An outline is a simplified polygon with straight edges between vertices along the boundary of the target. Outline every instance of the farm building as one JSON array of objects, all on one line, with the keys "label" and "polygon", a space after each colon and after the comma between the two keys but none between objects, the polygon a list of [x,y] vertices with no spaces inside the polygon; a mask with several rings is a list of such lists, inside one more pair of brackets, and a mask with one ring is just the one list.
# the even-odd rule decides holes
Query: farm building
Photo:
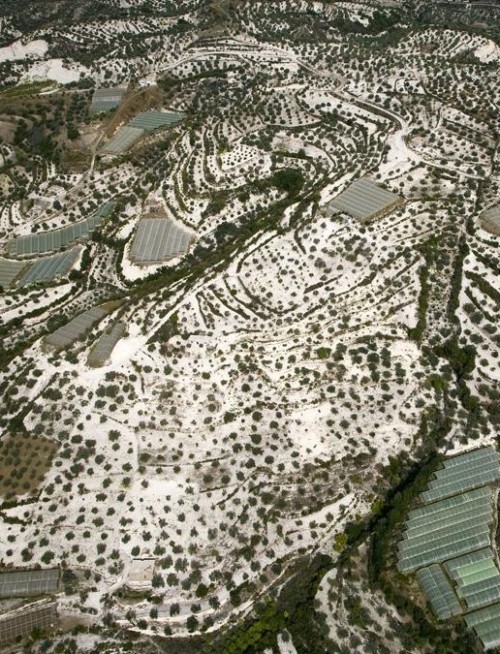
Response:
[{"label": "farm building", "polygon": [[59,588],[60,580],[60,572],[57,567],[52,569],[30,570],[0,572],[0,599],[19,597],[30,597],[57,592]]},{"label": "farm building", "polygon": [[131,247],[130,257],[133,261],[140,264],[149,264],[160,263],[177,256],[181,256],[188,250],[193,238],[193,234],[183,227],[179,226],[169,218],[143,217],[139,223]]},{"label": "farm building", "polygon": [[143,559],[132,559],[127,577],[126,584],[131,590],[142,591],[151,588],[152,580],[155,567],[155,559],[149,558],[145,558]]},{"label": "farm building", "polygon": [[109,111],[115,109],[120,103],[127,89],[124,87],[113,87],[111,88],[104,88],[96,89],[93,96],[90,110],[91,114]]},{"label": "farm building", "polygon": [[400,196],[385,189],[378,185],[368,178],[362,178],[353,182],[349,187],[330,202],[327,208],[346,213],[364,223],[374,219],[379,218],[400,206],[404,203],[404,199]]},{"label": "farm building", "polygon": [[482,212],[480,216],[481,225],[484,229],[493,233],[493,234],[500,235],[500,205],[495,207],[490,208]]},{"label": "farm building", "polygon": [[34,631],[41,632],[53,629],[58,623],[58,618],[56,604],[55,602],[42,604],[38,603],[31,606],[24,606],[20,609],[0,616],[0,647],[4,647],[14,642],[20,638],[26,638]]},{"label": "farm building", "polygon": [[426,490],[419,495],[423,505],[409,513],[403,538],[398,545],[398,570],[403,573],[416,572],[417,579],[436,615],[440,620],[463,614],[468,626],[473,627],[486,649],[497,647],[500,643],[500,573],[493,548],[496,507],[496,487],[500,479],[500,456],[494,448],[486,447],[446,459],[442,469],[436,471]]}]

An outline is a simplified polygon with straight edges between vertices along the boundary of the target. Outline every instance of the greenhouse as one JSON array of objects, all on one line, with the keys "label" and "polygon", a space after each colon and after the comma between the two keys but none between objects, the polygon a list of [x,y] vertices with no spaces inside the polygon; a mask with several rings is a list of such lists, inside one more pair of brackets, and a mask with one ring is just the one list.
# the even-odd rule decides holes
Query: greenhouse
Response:
[{"label": "greenhouse", "polygon": [[101,150],[105,154],[110,154],[117,155],[125,152],[147,133],[151,133],[159,129],[168,127],[177,124],[185,118],[185,114],[176,112],[148,111],[139,114],[135,117],[126,125],[120,128]]},{"label": "greenhouse", "polygon": [[105,154],[116,154],[114,155],[122,154],[138,141],[144,135],[144,130],[128,126],[124,126],[118,130],[110,140],[103,147],[101,151]]},{"label": "greenhouse", "polygon": [[185,229],[177,225],[171,220],[167,218],[143,218],[139,223],[131,248],[131,258],[138,263],[146,263],[150,264],[163,262],[173,257],[182,255],[187,251],[193,239],[193,235]]},{"label": "greenhouse", "polygon": [[124,87],[114,87],[110,88],[104,88],[96,89],[94,93],[91,105],[90,112],[92,114],[109,111],[115,109],[120,103],[127,89]]},{"label": "greenhouse", "polygon": [[115,202],[108,202],[101,207],[93,215],[88,218],[70,225],[54,230],[18,237],[11,241],[8,246],[9,255],[21,257],[52,252],[81,240],[88,238],[95,229],[100,226],[104,218],[108,217],[112,212],[115,206]]},{"label": "greenhouse", "polygon": [[87,365],[94,367],[100,367],[105,365],[109,358],[115,346],[122,336],[127,332],[124,324],[118,321],[111,329],[100,336],[88,357]]},{"label": "greenhouse", "polygon": [[54,628],[58,623],[57,607],[55,601],[48,604],[41,605],[38,603],[34,606],[23,607],[22,612],[14,612],[0,616],[0,647],[4,647],[21,637],[25,637],[31,634],[34,630],[43,631]]},{"label": "greenhouse", "polygon": [[430,482],[428,490],[421,495],[422,501],[431,502],[437,500],[495,482],[500,480],[500,456],[493,448],[484,448],[472,456],[467,454],[456,457],[451,465],[445,461],[444,468],[435,472],[435,479]]},{"label": "greenhouse", "polygon": [[355,181],[343,192],[330,202],[329,207],[341,212],[346,213],[362,222],[366,222],[370,220],[384,215],[399,206],[403,204],[404,201],[402,197],[383,188],[367,178],[362,178]]},{"label": "greenhouse", "polygon": [[0,259],[0,285],[4,290],[8,290],[13,286],[15,281],[26,267],[26,263],[4,259]]},{"label": "greenhouse", "polygon": [[84,336],[90,329],[106,315],[106,311],[100,307],[93,307],[77,316],[73,319],[46,337],[46,343],[56,348],[60,348],[67,347]]},{"label": "greenhouse", "polygon": [[474,629],[481,640],[486,650],[492,649],[500,646],[500,603],[497,603],[471,613],[465,616],[467,626]]},{"label": "greenhouse", "polygon": [[58,568],[53,569],[31,570],[13,572],[6,572],[0,573],[0,599],[19,597],[27,597],[47,594],[55,592],[59,589],[60,573]]},{"label": "greenhouse", "polygon": [[500,573],[493,548],[494,542],[495,506],[496,492],[492,485],[500,480],[500,457],[494,447],[485,447],[445,459],[443,467],[435,472],[426,490],[418,498],[425,504],[409,512],[403,536],[398,545],[397,569],[404,573],[416,572],[418,582],[439,620],[465,613],[466,624],[474,627],[486,650],[500,645],[500,614],[495,618],[500,600]]},{"label": "greenhouse", "polygon": [[21,277],[19,283],[21,287],[29,284],[54,281],[57,277],[67,274],[71,269],[80,255],[81,248],[73,248],[73,249],[63,253],[40,259],[31,264]]},{"label": "greenhouse", "polygon": [[170,126],[180,122],[185,118],[185,114],[177,112],[146,111],[140,114],[130,121],[129,126],[135,128],[142,129],[147,132],[151,132],[161,128]]},{"label": "greenhouse", "polygon": [[448,579],[441,569],[439,565],[432,565],[432,566],[418,570],[417,577],[419,583],[426,595],[434,611],[439,619],[444,619],[461,614],[462,609],[458,600]]},{"label": "greenhouse", "polygon": [[484,228],[489,231],[495,234],[500,235],[500,205],[488,209],[482,212],[480,216],[481,223]]}]

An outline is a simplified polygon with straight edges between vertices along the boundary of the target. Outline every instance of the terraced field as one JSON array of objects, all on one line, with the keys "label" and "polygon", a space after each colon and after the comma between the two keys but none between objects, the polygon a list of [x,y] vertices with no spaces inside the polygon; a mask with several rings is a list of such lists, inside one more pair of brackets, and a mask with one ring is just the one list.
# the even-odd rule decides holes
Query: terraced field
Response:
[{"label": "terraced field", "polygon": [[[447,4],[380,3],[143,1],[72,2],[44,3],[22,17],[10,1],[0,11],[6,51],[1,47],[0,76],[10,88],[0,95],[1,174],[0,221],[1,404],[0,427],[0,562],[6,569],[62,568],[61,591],[49,591],[57,606],[33,603],[24,619],[14,606],[0,620],[0,643],[36,633],[23,644],[37,652],[185,651],[189,654],[298,654],[398,652],[472,654],[479,641],[459,620],[436,621],[456,614],[468,591],[454,602],[452,573],[431,557],[417,577],[397,573],[398,546],[408,512],[419,512],[418,495],[437,503],[448,500],[430,479],[444,456],[498,445],[499,243],[494,224],[500,196],[498,161],[499,52],[493,7],[477,4],[450,14]],[[477,550],[495,554],[493,496],[478,494],[469,539]],[[481,625],[487,642],[490,617],[477,613],[472,604],[465,623]],[[401,546],[413,562],[415,542]],[[426,605],[422,587],[434,601],[435,612]],[[57,82],[23,82],[53,75]]]}]

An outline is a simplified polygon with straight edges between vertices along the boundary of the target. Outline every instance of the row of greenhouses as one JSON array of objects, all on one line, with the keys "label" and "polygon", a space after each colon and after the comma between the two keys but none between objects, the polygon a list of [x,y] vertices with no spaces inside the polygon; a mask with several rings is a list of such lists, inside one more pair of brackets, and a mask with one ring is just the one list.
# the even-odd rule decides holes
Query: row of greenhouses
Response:
[{"label": "row of greenhouses", "polygon": [[500,572],[495,551],[496,500],[500,478],[500,456],[494,447],[485,447],[445,459],[442,467],[434,473],[427,490],[419,494],[421,505],[409,513],[402,538],[398,544],[397,567],[401,573],[416,573],[416,578],[435,614],[440,620],[463,615],[468,626],[473,628],[487,650],[500,646]]}]

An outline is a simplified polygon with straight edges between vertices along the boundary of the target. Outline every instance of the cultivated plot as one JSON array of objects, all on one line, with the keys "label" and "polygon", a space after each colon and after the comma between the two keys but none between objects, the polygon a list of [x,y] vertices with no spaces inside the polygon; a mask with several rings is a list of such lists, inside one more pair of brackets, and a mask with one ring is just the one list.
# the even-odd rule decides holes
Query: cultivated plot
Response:
[{"label": "cultivated plot", "polygon": [[28,436],[23,433],[2,436],[0,443],[0,498],[8,500],[18,496],[32,496],[39,490],[47,472],[50,468],[54,457],[59,447],[56,441],[32,434]]}]

